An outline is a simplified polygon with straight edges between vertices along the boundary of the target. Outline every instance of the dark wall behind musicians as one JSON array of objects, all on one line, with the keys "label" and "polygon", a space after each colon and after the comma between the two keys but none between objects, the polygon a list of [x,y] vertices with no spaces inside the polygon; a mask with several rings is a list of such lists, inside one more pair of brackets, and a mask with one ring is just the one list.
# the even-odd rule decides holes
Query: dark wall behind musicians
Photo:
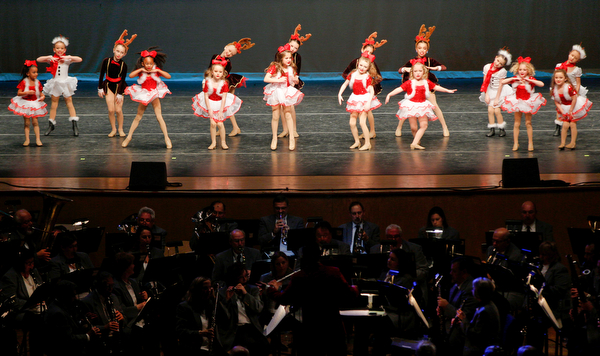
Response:
[{"label": "dark wall behind musicians", "polygon": [[378,0],[369,2],[340,0],[271,1],[267,0],[239,1],[232,0],[214,1],[169,0],[164,1],[89,1],[58,0],[54,1],[27,1],[27,16],[23,16],[23,2],[2,1],[0,41],[3,50],[0,56],[0,73],[18,73],[23,60],[35,58],[50,51],[52,38],[60,34],[70,38],[69,53],[83,57],[84,61],[72,70],[76,73],[96,73],[102,60],[111,52],[114,41],[125,28],[139,35],[125,60],[132,65],[134,54],[150,46],[159,45],[169,55],[168,72],[201,72],[204,68],[197,63],[203,63],[226,44],[244,37],[251,37],[257,46],[235,58],[235,70],[241,72],[262,72],[272,58],[273,51],[287,40],[297,24],[302,24],[303,33],[312,33],[313,37],[302,48],[303,72],[341,72],[348,60],[355,57],[363,40],[374,31],[378,31],[380,39],[388,39],[388,44],[378,50],[377,63],[382,71],[396,71],[401,64],[414,55],[414,39],[421,24],[438,27],[432,37],[432,55],[442,60],[449,70],[472,70],[480,72],[483,65],[491,60],[499,48],[507,46],[515,56],[530,56],[538,69],[548,69],[565,60],[572,45],[581,42],[590,55],[583,63],[584,68],[600,68],[600,38],[596,22],[600,15],[600,6],[597,1],[583,0],[559,1],[510,1],[500,8],[496,2],[463,0],[431,0],[427,2]]}]

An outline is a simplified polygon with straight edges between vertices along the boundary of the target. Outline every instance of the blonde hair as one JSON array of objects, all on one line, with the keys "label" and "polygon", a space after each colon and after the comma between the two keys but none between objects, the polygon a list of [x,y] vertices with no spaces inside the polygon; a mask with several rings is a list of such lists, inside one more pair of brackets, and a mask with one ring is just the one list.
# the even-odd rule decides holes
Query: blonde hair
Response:
[{"label": "blonde hair", "polygon": [[361,61],[365,61],[367,62],[369,66],[367,71],[369,76],[371,77],[373,81],[373,85],[374,85],[382,81],[382,78],[377,71],[373,63],[369,58],[360,56],[356,64],[356,69],[355,69],[349,74],[352,74],[352,72],[357,71],[359,62]]},{"label": "blonde hair", "polygon": [[206,78],[212,78],[212,75],[213,67],[217,65],[223,67],[223,78],[226,78],[228,74],[228,73],[223,65],[218,63],[214,63],[216,64],[211,64],[211,65],[206,71],[205,69],[204,76]]},{"label": "blonde hair", "polygon": [[410,77],[409,77],[411,80],[414,79],[413,76],[413,68],[418,65],[420,65],[422,66],[424,71],[423,76],[423,78],[428,78],[428,73],[429,71],[427,67],[423,63],[417,62],[411,67],[410,72]]},{"label": "blonde hair", "polygon": [[535,74],[535,67],[529,62],[524,62],[526,61],[519,62],[517,61],[511,66],[510,71],[511,72],[516,75],[517,75],[518,71],[518,67],[519,68],[521,64],[525,64],[527,68],[529,76],[534,76]]},{"label": "blonde hair", "polygon": [[[288,54],[292,55],[292,52],[288,50],[286,50],[276,54],[276,60],[270,63],[269,65],[265,70],[266,73],[271,67],[271,66],[275,66],[278,72],[282,74],[285,72],[283,65],[282,66],[283,58]],[[297,67],[293,60],[291,61],[290,68],[291,66],[296,74],[297,72]]]}]

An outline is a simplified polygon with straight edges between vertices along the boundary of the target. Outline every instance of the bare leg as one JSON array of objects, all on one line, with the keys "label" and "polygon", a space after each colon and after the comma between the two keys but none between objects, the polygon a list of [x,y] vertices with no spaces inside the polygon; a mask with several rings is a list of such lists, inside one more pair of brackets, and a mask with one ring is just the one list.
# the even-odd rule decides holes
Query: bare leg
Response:
[{"label": "bare leg", "polygon": [[[111,131],[108,135],[108,137],[113,137],[117,134],[117,130],[115,116],[116,108],[115,110],[116,104],[115,95],[112,91],[108,90],[105,95],[105,100],[107,105],[109,122],[111,126]],[[122,111],[121,113],[121,131],[122,129]]]},{"label": "bare leg", "polygon": [[[36,140],[36,145],[38,146],[42,146],[41,138],[40,133],[40,129],[38,121],[38,118],[32,118],[31,120],[34,131],[35,136]],[[29,136],[28,134],[27,137]]]},{"label": "bare leg", "polygon": [[358,150],[369,150],[371,149],[370,138],[369,128],[367,126],[367,113],[363,112],[361,112],[359,117],[360,121],[361,128],[364,136],[365,144]]},{"label": "bare leg", "polygon": [[572,122],[570,123],[571,135],[571,140],[570,144],[566,146],[567,148],[571,149],[575,149],[577,136],[578,133],[576,125],[576,122]]},{"label": "bare leg", "polygon": [[513,134],[514,140],[513,151],[517,151],[519,147],[519,142],[518,144],[519,139],[520,127],[521,122],[522,114],[521,112],[515,112],[514,117],[515,123],[514,121]]},{"label": "bare leg", "polygon": [[[284,115],[287,122],[288,130],[293,129],[294,126],[293,119],[291,112],[291,106],[284,106],[283,109]],[[290,151],[295,150],[295,137],[294,132],[290,131],[289,134],[289,149]]]},{"label": "bare leg", "polygon": [[563,150],[566,144],[567,132],[569,128],[570,123],[568,122],[563,122],[562,128],[561,131],[561,143],[559,147],[558,148]]},{"label": "bare leg", "polygon": [[293,122],[293,127],[294,137],[299,137],[299,134],[297,133],[296,116],[295,106],[291,106],[290,108],[292,116]]},{"label": "bare leg", "polygon": [[374,118],[372,110],[371,110],[367,112],[367,115],[369,124],[370,132],[369,131],[370,138],[374,138],[376,137],[375,124]]},{"label": "bare leg", "polygon": [[45,133],[45,136],[48,136],[54,129],[56,124],[56,120],[55,119],[58,105],[59,101],[59,97],[53,96],[51,96],[51,105],[49,119],[49,125],[48,129]]},{"label": "bare leg", "polygon": [[500,125],[504,123],[503,117],[502,115],[501,108],[494,108],[494,112],[496,117],[497,123]]},{"label": "bare leg", "polygon": [[[408,118],[410,126],[412,135],[414,138],[419,128],[418,123],[418,118],[416,117],[411,117],[409,119]],[[417,142],[418,144],[418,141]]]},{"label": "bare leg", "polygon": [[277,136],[277,137],[281,138],[286,137],[289,135],[289,130],[286,119],[285,120],[285,115],[282,109],[281,111],[281,115],[282,129],[282,133]]},{"label": "bare leg", "polygon": [[443,132],[443,136],[445,137],[449,136],[449,131],[444,118],[443,114],[436,101],[436,97],[435,93],[431,93],[428,99],[435,107],[433,110],[436,115],[442,126]]},{"label": "bare leg", "polygon": [[[232,130],[229,135],[229,137],[233,137],[241,133],[241,131],[238,125],[234,115],[233,114],[230,118],[230,120],[232,124]],[[233,89],[230,89],[229,93],[234,94],[235,92],[235,88],[231,88]],[[223,129],[224,129],[224,124],[222,125]]]},{"label": "bare leg", "polygon": [[72,97],[65,97],[64,100],[68,109],[70,117],[72,118],[77,116],[76,111],[73,104],[72,99]]},{"label": "bare leg", "polygon": [[355,141],[354,144],[349,148],[359,148],[360,146],[360,141],[358,131],[356,124],[358,113],[356,112],[352,112],[350,116],[349,124],[350,126],[351,132]]},{"label": "bare leg", "polygon": [[[217,134],[216,130],[217,126],[217,124],[211,117],[210,122],[210,131],[211,143],[208,149],[211,150],[215,149],[216,145],[216,138]],[[221,134],[221,132],[218,133]]]},{"label": "bare leg", "polygon": [[172,148],[172,144],[170,139],[168,135],[167,128],[166,124],[162,116],[162,113],[160,101],[158,98],[154,100],[153,99],[152,103],[156,118],[159,124],[164,136],[166,147],[167,148]]},{"label": "bare leg", "polygon": [[396,137],[401,137],[401,133],[403,122],[404,124],[405,119],[400,119],[395,134]]},{"label": "bare leg", "polygon": [[226,133],[223,122],[220,122],[216,124],[219,128],[221,133],[220,135],[221,141],[221,146],[223,150],[227,150],[228,148],[227,144],[226,143]]},{"label": "bare leg", "polygon": [[136,129],[140,122],[147,107],[147,106],[141,103],[139,103],[137,113],[131,125],[126,139],[122,142],[122,147],[127,147],[132,138],[133,133]]},{"label": "bare leg", "polygon": [[30,142],[30,137],[29,139],[30,131],[30,123],[31,119],[28,117],[23,117],[24,121],[24,128],[25,140],[23,144],[23,146],[29,146]]},{"label": "bare leg", "polygon": [[[428,127],[428,119],[426,116],[418,117],[418,121],[419,127],[410,146],[412,150],[413,149],[421,149],[419,150],[425,149],[425,148],[419,145],[420,141]],[[411,120],[410,119],[411,126],[411,130],[413,125],[413,121],[416,127],[416,117],[415,120]],[[412,119],[414,118],[409,118]]]},{"label": "bare leg", "polygon": [[271,124],[272,130],[272,136],[273,134],[271,145],[271,150],[276,150],[277,146],[277,132],[278,128],[280,111],[283,111],[280,105],[275,105],[277,106],[272,106],[272,120]]},{"label": "bare leg", "polygon": [[534,149],[533,142],[533,138],[532,119],[532,115],[532,113],[525,114],[526,123],[526,127],[528,139],[528,151],[533,151]]},{"label": "bare leg", "polygon": [[494,107],[490,105],[489,107],[488,105],[488,121],[490,125],[496,124],[495,123],[495,112]]}]

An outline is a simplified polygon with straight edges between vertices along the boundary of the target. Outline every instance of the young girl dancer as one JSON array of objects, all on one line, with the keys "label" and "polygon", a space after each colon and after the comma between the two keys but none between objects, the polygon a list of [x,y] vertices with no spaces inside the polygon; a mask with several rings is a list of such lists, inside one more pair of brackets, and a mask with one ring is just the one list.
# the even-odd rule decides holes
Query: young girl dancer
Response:
[{"label": "young girl dancer", "polygon": [[29,146],[30,142],[29,133],[30,135],[30,122],[33,127],[36,139],[36,146],[43,146],[40,137],[40,131],[37,118],[47,115],[46,105],[44,102],[45,97],[42,91],[43,89],[41,83],[37,80],[38,74],[38,69],[36,61],[26,60],[21,71],[22,77],[22,81],[17,85],[18,91],[17,96],[11,99],[11,103],[8,108],[12,112],[17,115],[23,116],[24,120],[24,125],[25,141],[22,146]]},{"label": "young girl dancer", "polygon": [[118,132],[120,137],[125,137],[123,126],[123,113],[122,109],[123,103],[123,96],[126,86],[127,64],[122,60],[128,51],[128,47],[138,35],[136,34],[132,35],[130,39],[126,41],[123,38],[129,34],[125,29],[120,37],[115,43],[113,49],[113,57],[105,58],[102,63],[100,72],[98,88],[98,96],[101,98],[105,97],[108,110],[109,121],[112,129],[107,137],[114,137],[117,132],[117,128],[115,124],[115,114],[118,124]]},{"label": "young girl dancer", "polygon": [[544,83],[532,77],[535,75],[535,68],[530,62],[530,57],[523,58],[519,57],[517,62],[511,67],[511,71],[515,76],[504,80],[500,83],[505,84],[512,83],[514,93],[505,97],[505,100],[501,107],[506,111],[515,114],[513,151],[517,151],[519,147],[518,140],[522,114],[525,114],[527,134],[528,138],[528,151],[534,151],[533,140],[532,115],[537,113],[540,107],[546,104],[546,101],[540,93],[535,93],[534,86],[543,87]]},{"label": "young girl dancer", "polygon": [[[238,86],[245,86],[246,78],[241,75],[231,73],[231,63],[230,58],[237,54],[241,53],[242,50],[247,50],[255,45],[255,43],[251,43],[251,38],[243,38],[238,41],[231,42],[225,46],[222,53],[213,55],[209,64],[208,68],[212,67],[212,60],[226,60],[225,70],[228,74],[226,78],[229,84],[229,93],[234,94],[235,90]],[[230,120],[233,126],[232,130],[229,135],[229,137],[233,137],[241,133],[241,131],[233,114],[230,118]]]},{"label": "young girl dancer", "polygon": [[205,78],[203,81],[203,91],[194,97],[192,106],[196,116],[212,119],[210,122],[211,145],[207,148],[211,150],[216,148],[216,128],[219,127],[222,149],[227,151],[226,134],[223,123],[226,119],[234,115],[240,109],[242,102],[239,98],[228,92],[229,86],[226,80],[224,79],[227,73],[224,69],[227,63],[225,60],[217,60],[215,59],[212,66],[205,71]]},{"label": "young girl dancer", "polygon": [[[579,61],[586,58],[586,53],[584,49],[581,45],[573,45],[566,62],[556,64],[556,69],[562,69],[566,71],[569,81],[580,98],[581,97],[586,98],[588,92],[587,88],[581,86],[581,80],[582,72],[581,68],[576,65]],[[560,115],[558,113],[556,121],[555,119],[556,128],[553,136],[559,136],[563,122]]]},{"label": "young girl dancer", "polygon": [[53,78],[47,81],[43,88],[44,93],[51,96],[51,106],[49,118],[49,127],[45,134],[47,137],[55,128],[56,122],[55,118],[60,96],[62,95],[67,106],[70,115],[69,119],[72,123],[72,127],[74,136],[79,136],[79,132],[77,123],[80,119],[76,115],[76,111],[72,102],[72,96],[77,88],[77,78],[68,76],[68,69],[70,64],[82,62],[82,58],[77,56],[69,56],[65,55],[69,40],[65,37],[60,35],[52,40],[54,55],[44,56],[37,58],[38,62],[52,64],[46,70],[52,73]]},{"label": "young girl dancer", "polygon": [[[301,30],[301,25],[299,24],[295,29],[294,34],[292,34],[288,42],[290,49],[292,53],[292,62],[296,65],[297,71],[297,75],[299,76],[301,71],[301,56],[297,51],[304,41],[308,40],[312,35],[309,33],[304,36],[300,36],[298,31]],[[283,116],[283,111],[282,114],[282,133],[277,136],[280,138],[287,137],[289,133],[286,120]],[[293,129],[294,137],[299,137],[299,136],[296,130],[296,115],[295,108],[293,105],[291,108],[291,112],[293,120]],[[302,90],[304,83],[300,78],[298,78],[298,83],[293,86],[298,90]],[[277,57],[277,53],[275,59],[275,61]]]},{"label": "young girl dancer", "polygon": [[[555,103],[557,112],[563,124],[561,134],[561,144],[557,147],[563,151],[565,147],[574,150],[576,145],[577,131],[576,122],[587,115],[592,105],[591,101],[584,97],[579,96],[573,85],[568,78],[568,73],[563,69],[556,69],[553,75],[551,85],[551,95]],[[565,146],[568,129],[571,128],[571,142]]]},{"label": "young girl dancer", "polygon": [[[288,127],[293,129],[293,121],[290,107],[298,104],[302,101],[304,94],[295,88],[294,85],[299,83],[298,77],[295,71],[295,65],[292,60],[292,53],[289,43],[278,48],[277,60],[271,63],[266,70],[266,74],[264,80],[267,84],[264,88],[264,99],[267,105],[272,107],[272,121],[271,123],[273,135],[271,145],[271,150],[276,150],[277,146],[277,133],[280,111],[283,111]],[[295,150],[295,139],[294,135],[289,135],[289,150]]]},{"label": "young girl dancer", "polygon": [[428,71],[427,66],[419,61],[415,61],[410,70],[410,80],[405,82],[399,87],[395,89],[387,95],[385,104],[389,103],[390,97],[400,93],[406,91],[405,98],[399,102],[399,110],[396,115],[398,119],[402,121],[408,118],[414,138],[410,146],[411,150],[417,149],[424,150],[425,148],[420,145],[420,141],[424,134],[428,126],[428,121],[435,121],[437,118],[433,110],[436,106],[428,100],[435,91],[440,91],[448,93],[454,93],[457,89],[447,89],[440,86],[427,79]]},{"label": "young girl dancer", "polygon": [[[511,55],[505,48],[498,51],[493,63],[486,64],[483,69],[484,79],[481,89],[480,101],[488,105],[488,127],[490,130],[486,136],[491,137],[495,135],[495,128],[499,128],[499,136],[502,137],[506,136],[505,129],[506,124],[503,119],[501,111],[501,106],[504,101],[504,97],[512,93],[511,88],[502,84],[501,81],[505,79],[507,75],[507,71],[503,67],[511,64],[512,59]],[[497,123],[494,122],[496,117]]]},{"label": "young girl dancer", "polygon": [[[371,150],[370,135],[366,123],[367,117],[367,113],[378,108],[382,105],[375,96],[373,84],[381,81],[381,77],[377,72],[373,63],[375,56],[368,54],[368,52],[364,52],[357,62],[357,68],[347,75],[346,80],[341,87],[338,96],[338,101],[341,106],[343,101],[342,94],[349,84],[352,89],[352,93],[347,102],[346,111],[350,112],[350,126],[352,134],[354,138],[354,144],[349,148],[359,148],[359,150]],[[358,115],[360,115],[360,123],[365,141],[365,143],[361,148],[356,121]]]},{"label": "young girl dancer", "polygon": [[[431,72],[446,70],[446,66],[433,59],[426,56],[430,47],[430,37],[436,28],[435,26],[429,27],[428,32],[424,24],[420,28],[419,33],[415,39],[415,48],[418,56],[409,61],[397,71],[401,74],[403,74],[403,82],[409,80],[409,74],[414,61],[416,60],[424,64],[428,70],[428,79],[435,84],[437,84],[439,79]],[[435,93],[431,91],[431,95],[427,98],[434,106],[434,111],[442,126],[443,132],[443,136],[449,136],[449,132],[443,115],[437,103]],[[400,120],[399,124],[396,130],[395,136],[401,136],[401,130],[404,120]]]},{"label": "young girl dancer", "polygon": [[138,76],[138,83],[126,88],[124,93],[131,96],[132,100],[139,102],[137,114],[133,121],[126,139],[122,142],[122,147],[127,147],[132,138],[133,133],[139,124],[146,109],[148,104],[152,103],[157,120],[164,135],[165,143],[167,148],[172,148],[172,144],[167,131],[167,127],[162,115],[161,107],[159,98],[164,98],[166,94],[171,93],[164,82],[160,78],[161,76],[167,79],[171,78],[170,74],[161,69],[166,60],[166,54],[162,53],[158,47],[152,47],[141,52],[134,71],[129,74],[130,79]]},{"label": "young girl dancer", "polygon": [[[375,43],[375,39],[377,36],[377,32],[373,32],[365,41],[362,45],[361,50],[361,56],[366,52],[367,54],[372,55],[376,49],[380,47],[388,41],[385,39],[379,42]],[[369,136],[370,134],[370,138],[375,138],[376,136],[374,121],[374,117],[372,111],[368,111],[367,116],[370,129]],[[350,72],[357,69],[357,61],[362,57],[358,57],[351,62],[347,67],[342,74],[342,78],[346,79]],[[373,87],[375,96],[381,93],[382,89],[380,82],[376,82]],[[381,73],[377,65],[373,60],[373,64],[376,71],[379,77],[381,77]],[[360,134],[359,138],[363,138],[364,134]]]}]

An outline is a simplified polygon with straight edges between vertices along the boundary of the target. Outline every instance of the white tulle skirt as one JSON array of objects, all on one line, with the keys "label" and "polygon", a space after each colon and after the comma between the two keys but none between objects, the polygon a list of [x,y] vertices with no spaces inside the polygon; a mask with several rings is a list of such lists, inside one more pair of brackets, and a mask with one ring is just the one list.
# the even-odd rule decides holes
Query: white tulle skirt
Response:
[{"label": "white tulle skirt", "polygon": [[362,94],[358,95],[352,93],[348,99],[346,107],[346,111],[351,112],[361,112],[374,110],[378,108],[383,104],[378,100],[376,96],[373,96],[368,110],[365,110],[364,108],[367,102],[368,94]]},{"label": "white tulle skirt", "polygon": [[435,114],[433,110],[436,106],[427,100],[423,102],[413,102],[408,99],[404,99],[399,102],[399,109],[396,115],[400,121],[411,117],[421,117],[426,116],[429,121],[433,121],[437,120],[437,116]]},{"label": "white tulle skirt", "polygon": [[8,108],[11,111],[15,114],[26,117],[44,117],[47,113],[46,104],[42,101],[37,100],[33,101],[23,99],[21,96],[17,96],[11,99],[11,103]]},{"label": "white tulle skirt", "polygon": [[[578,96],[576,104],[573,110],[572,116],[561,116],[559,113],[559,120],[565,122],[574,122],[578,121],[587,116],[589,111],[591,108],[593,103],[586,98]],[[559,104],[563,112],[569,112],[571,105]]]},{"label": "white tulle skirt", "polygon": [[541,93],[533,93],[528,100],[524,100],[516,98],[516,94],[512,94],[506,97],[502,105],[502,109],[509,113],[520,112],[530,114],[536,114],[542,105],[546,105],[546,100]]},{"label": "white tulle skirt", "polygon": [[[223,111],[223,120],[218,120],[213,117],[213,120],[217,122],[222,122],[226,119],[232,116],[240,110],[243,101],[236,96],[230,93],[226,93],[225,98],[222,99],[226,101]],[[205,94],[202,92],[193,97],[192,107],[194,110],[194,114],[199,117],[210,118],[208,110],[205,99]],[[221,110],[222,101],[209,100],[209,104],[213,112]]]},{"label": "white tulle skirt", "polygon": [[271,83],[266,85],[263,92],[264,96],[263,100],[266,101],[267,106],[275,106],[279,105],[288,106],[292,106],[297,105],[303,100],[304,94],[292,86],[287,86],[286,83]]},{"label": "white tulle skirt", "polygon": [[485,103],[485,99],[486,93],[482,92],[479,98],[480,101],[489,106],[493,106],[495,108],[500,108],[504,102],[505,101],[505,97],[512,94],[513,92],[512,88],[508,85],[503,85],[499,100],[497,105],[494,106],[493,103],[496,97],[497,93],[497,89],[494,89],[490,87],[488,87],[487,93],[489,94],[490,102],[490,104]]},{"label": "white tulle skirt", "polygon": [[57,97],[63,96],[64,97],[69,97],[73,95],[77,89],[77,85],[78,81],[76,77],[68,77],[59,79],[55,78],[49,79],[45,84],[43,88],[43,92],[45,95],[49,95]]},{"label": "white tulle skirt", "polygon": [[142,88],[142,85],[136,84],[129,86],[125,89],[125,95],[130,95],[132,100],[143,104],[147,106],[150,103],[157,98],[164,98],[167,94],[171,94],[171,93],[165,83],[159,80],[155,89],[149,90]]}]

